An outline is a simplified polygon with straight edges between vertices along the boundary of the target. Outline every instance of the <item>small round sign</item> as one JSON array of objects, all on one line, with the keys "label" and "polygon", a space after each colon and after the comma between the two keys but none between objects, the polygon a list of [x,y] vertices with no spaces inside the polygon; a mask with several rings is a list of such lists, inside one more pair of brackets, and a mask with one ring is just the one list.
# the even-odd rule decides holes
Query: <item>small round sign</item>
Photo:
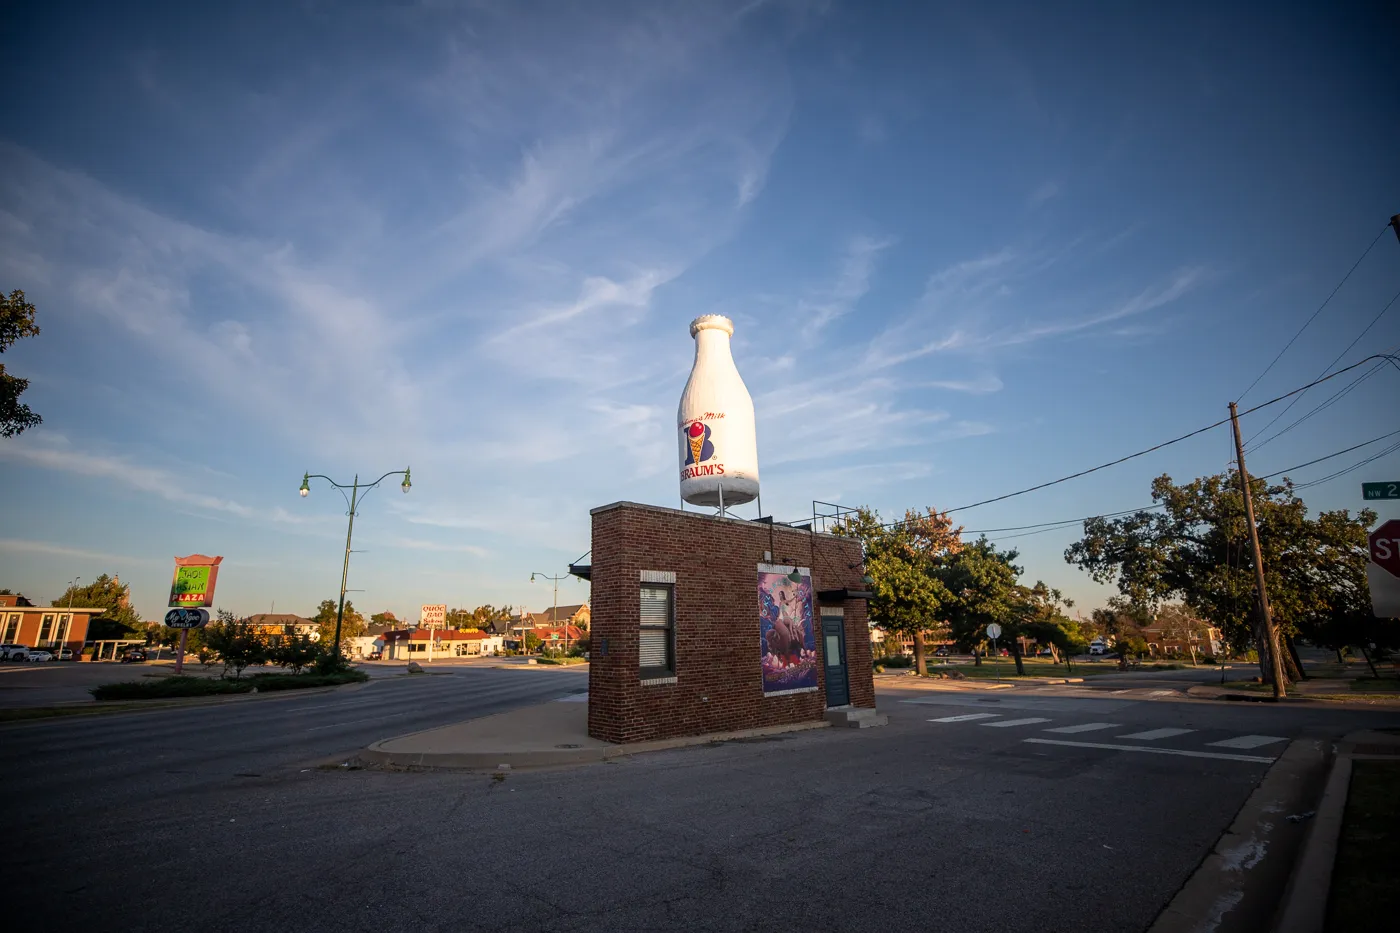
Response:
[{"label": "small round sign", "polygon": [[1003,631],[998,623],[992,623],[987,626],[986,631],[987,637],[993,640],[999,639]]},{"label": "small round sign", "polygon": [[188,629],[201,628],[209,622],[209,614],[207,610],[195,608],[172,608],[165,614],[165,624],[169,627],[179,629]]}]

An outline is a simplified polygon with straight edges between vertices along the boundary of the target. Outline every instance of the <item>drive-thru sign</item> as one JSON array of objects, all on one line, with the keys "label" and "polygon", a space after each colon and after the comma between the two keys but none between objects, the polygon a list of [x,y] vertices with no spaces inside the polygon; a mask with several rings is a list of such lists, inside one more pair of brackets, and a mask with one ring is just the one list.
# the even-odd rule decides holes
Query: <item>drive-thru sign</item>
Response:
[{"label": "drive-thru sign", "polygon": [[1366,566],[1375,617],[1382,618],[1400,618],[1400,520],[1392,519],[1379,526],[1369,537],[1370,563]]}]

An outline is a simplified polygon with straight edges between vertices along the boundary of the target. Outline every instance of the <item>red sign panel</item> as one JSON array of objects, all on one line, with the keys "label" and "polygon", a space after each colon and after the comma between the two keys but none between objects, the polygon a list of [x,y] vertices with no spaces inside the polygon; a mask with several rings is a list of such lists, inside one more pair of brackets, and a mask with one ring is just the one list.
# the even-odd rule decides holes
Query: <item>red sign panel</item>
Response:
[{"label": "red sign panel", "polygon": [[1396,577],[1400,577],[1400,519],[1393,519],[1384,523],[1369,535],[1370,560]]}]

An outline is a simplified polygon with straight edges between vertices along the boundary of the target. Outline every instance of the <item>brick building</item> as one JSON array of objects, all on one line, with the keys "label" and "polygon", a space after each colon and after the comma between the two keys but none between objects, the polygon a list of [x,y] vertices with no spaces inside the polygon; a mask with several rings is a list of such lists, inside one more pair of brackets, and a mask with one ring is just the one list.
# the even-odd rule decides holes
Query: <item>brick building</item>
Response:
[{"label": "brick building", "polygon": [[[605,741],[626,742],[821,720],[828,707],[875,707],[862,552],[858,541],[768,524],[620,501],[592,510],[592,562],[587,571],[592,583],[591,655],[589,689],[589,734]],[[775,637],[781,612],[791,612],[788,591],[806,600],[807,631],[789,640]],[[777,603],[763,587],[765,579],[779,581]],[[782,575],[790,572],[791,591]]]},{"label": "brick building", "polygon": [[36,607],[23,597],[11,594],[0,594],[0,644],[22,644],[28,647],[56,650],[62,648],[71,649],[74,658],[78,657],[86,640],[90,621],[106,612],[105,608],[56,606]]}]

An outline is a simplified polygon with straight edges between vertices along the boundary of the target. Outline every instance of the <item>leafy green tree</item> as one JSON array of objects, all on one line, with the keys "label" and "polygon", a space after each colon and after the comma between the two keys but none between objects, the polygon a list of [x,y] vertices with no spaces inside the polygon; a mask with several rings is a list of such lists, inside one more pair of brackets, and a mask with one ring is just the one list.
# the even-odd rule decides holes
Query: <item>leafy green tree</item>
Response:
[{"label": "leafy green tree", "polygon": [[253,632],[252,627],[246,620],[239,620],[228,610],[217,610],[218,621],[209,624],[204,630],[204,637],[209,650],[216,654],[223,663],[225,677],[231,669],[234,673],[234,679],[238,679],[249,665],[261,665],[267,661],[267,644]]},{"label": "leafy green tree", "polygon": [[[319,642],[328,648],[334,644],[335,637],[337,610],[337,600],[323,600],[313,620],[318,624]],[[342,647],[346,640],[365,634],[368,626],[363,616],[355,610],[351,601],[346,600],[341,623],[341,635]]]},{"label": "leafy green tree", "polygon": [[385,612],[372,614],[370,618],[370,623],[374,625],[397,627],[401,623],[391,613]]},{"label": "leafy green tree", "polygon": [[1129,657],[1140,657],[1147,649],[1147,642],[1142,629],[1150,621],[1151,615],[1149,610],[1122,597],[1109,598],[1107,606],[1093,610],[1092,617],[1095,628],[1105,639],[1119,659],[1119,669],[1126,669]]},{"label": "leafy green tree", "polygon": [[1208,646],[1210,626],[1183,604],[1168,604],[1157,611],[1154,623],[1161,631],[1164,638],[1186,644],[1190,655],[1193,667],[1197,665],[1197,646],[1203,642]]},{"label": "leafy green tree", "polygon": [[[0,437],[13,437],[41,423],[43,418],[18,400],[29,384],[28,380],[6,373],[4,364],[0,363]],[[34,305],[26,301],[23,290],[14,290],[7,297],[0,292],[0,354],[22,338],[39,335],[40,330],[35,321],[36,310]]]},{"label": "leafy green tree", "polygon": [[318,644],[307,634],[282,636],[275,644],[267,648],[267,659],[271,662],[299,674],[303,669],[312,665],[316,660],[320,651]]},{"label": "leafy green tree", "polygon": [[1019,556],[1015,550],[1000,551],[984,537],[963,547],[947,564],[941,575],[952,601],[948,604],[951,631],[955,642],[965,650],[975,648],[986,639],[986,627],[994,622],[1003,629],[999,640],[1010,648],[1015,659],[1018,674],[1025,674],[1020,638],[1025,635],[1026,589],[1016,584],[1021,569],[1012,562]]},{"label": "leafy green tree", "polygon": [[1019,587],[1020,597],[1015,608],[1023,634],[1035,642],[1049,647],[1056,663],[1063,654],[1067,669],[1072,670],[1071,656],[1082,651],[1087,642],[1083,637],[1078,622],[1065,615],[1064,608],[1074,605],[1058,589],[1050,588],[1040,580],[1032,587]]},{"label": "leafy green tree", "polygon": [[909,509],[901,521],[885,526],[873,510],[861,508],[835,533],[860,538],[863,547],[865,571],[872,581],[871,621],[884,631],[913,638],[916,668],[920,674],[926,674],[925,635],[946,626],[946,608],[952,596],[941,575],[941,569],[962,549],[961,532],[945,514],[929,508],[922,512]]},{"label": "leafy green tree", "polygon": [[[1161,511],[1144,511],[1116,519],[1096,518],[1085,521],[1083,539],[1065,551],[1066,560],[1083,568],[1099,583],[1115,583],[1126,601],[1149,612],[1168,599],[1180,599],[1193,612],[1220,627],[1225,642],[1237,652],[1254,643],[1265,680],[1272,681],[1270,642],[1257,617],[1254,573],[1243,497],[1233,473],[1203,477],[1178,486],[1166,474],[1153,481],[1153,498],[1162,505]],[[1322,511],[1313,518],[1287,478],[1277,485],[1255,478],[1251,487],[1272,615],[1281,635],[1285,677],[1301,677],[1291,640],[1305,631],[1324,644],[1334,640],[1321,629],[1345,618],[1368,590],[1364,572],[1367,530],[1377,517],[1370,509]]]},{"label": "leafy green tree", "polygon": [[89,626],[88,639],[93,640],[125,638],[144,630],[142,617],[130,606],[130,586],[120,581],[118,577],[102,574],[90,583],[68,587],[52,604],[56,606],[69,606],[91,608],[99,607],[105,610],[102,615],[92,620]]}]

